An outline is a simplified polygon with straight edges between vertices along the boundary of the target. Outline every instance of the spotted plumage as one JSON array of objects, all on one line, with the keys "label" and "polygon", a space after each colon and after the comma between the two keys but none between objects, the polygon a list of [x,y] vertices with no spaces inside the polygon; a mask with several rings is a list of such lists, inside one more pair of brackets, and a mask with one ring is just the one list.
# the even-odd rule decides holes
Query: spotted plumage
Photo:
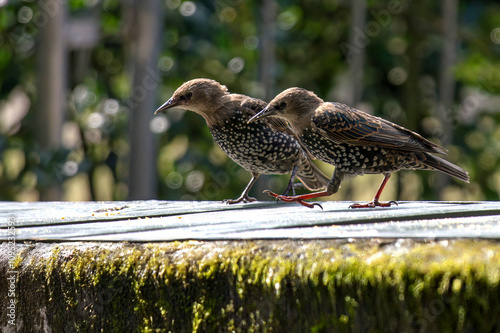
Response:
[{"label": "spotted plumage", "polygon": [[193,111],[204,117],[215,141],[229,157],[245,169],[252,173],[252,179],[238,199],[224,201],[230,203],[253,201],[256,200],[248,196],[248,192],[260,174],[292,174],[286,193],[292,187],[295,174],[308,189],[317,189],[324,188],[328,182],[328,178],[313,164],[310,157],[290,131],[285,123],[279,120],[267,119],[261,120],[248,124],[248,120],[268,104],[263,101],[243,95],[229,93],[226,87],[213,80],[205,79],[195,79],[185,83],[175,91],[172,97],[155,112],[160,112],[172,107]]},{"label": "spotted plumage", "polygon": [[392,202],[388,203],[379,203],[379,197],[392,172],[407,169],[440,171],[469,183],[468,173],[459,167],[433,154],[446,154],[446,149],[429,141],[418,134],[398,125],[381,118],[368,114],[340,103],[325,102],[310,91],[299,88],[290,88],[279,94],[260,112],[250,120],[250,122],[268,117],[287,120],[293,131],[311,154],[322,161],[335,165],[335,172],[327,187],[326,191],[298,196],[278,196],[271,192],[268,193],[283,201],[300,201],[323,196],[327,196],[337,192],[344,175],[384,174],[385,178],[372,202],[366,205],[354,204],[354,208],[381,206],[390,206]]},{"label": "spotted plumage", "polygon": [[244,168],[252,172],[267,174],[271,174],[275,173],[282,174],[291,172],[288,163],[282,162],[290,159],[294,164],[298,161],[302,155],[301,148],[297,140],[293,139],[290,135],[278,132],[261,123],[256,126],[249,126],[245,123],[252,117],[244,114],[235,106],[232,116],[224,120],[221,124],[213,125],[210,129],[214,139],[225,152],[229,156]]}]

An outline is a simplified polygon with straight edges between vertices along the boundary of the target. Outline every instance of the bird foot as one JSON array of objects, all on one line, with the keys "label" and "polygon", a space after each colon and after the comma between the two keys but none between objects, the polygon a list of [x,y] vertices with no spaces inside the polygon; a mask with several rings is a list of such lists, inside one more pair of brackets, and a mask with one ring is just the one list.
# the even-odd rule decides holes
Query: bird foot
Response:
[{"label": "bird foot", "polygon": [[385,207],[389,207],[393,204],[398,205],[396,201],[382,202],[377,201],[379,200],[374,200],[370,202],[365,204],[355,203],[349,206],[349,208],[355,209],[358,208],[366,208]]},{"label": "bird foot", "polygon": [[295,190],[298,189],[302,189],[306,187],[301,183],[295,183],[293,184],[288,186],[285,190],[281,195],[284,196],[288,196],[288,192],[289,193],[291,189],[294,197],[296,194]]},{"label": "bird foot", "polygon": [[246,195],[242,196],[238,197],[240,198],[234,199],[225,199],[221,202],[228,204],[235,204],[241,202],[245,203],[257,201],[257,199]]},{"label": "bird foot", "polygon": [[267,193],[270,196],[276,198],[276,200],[287,202],[296,202],[304,206],[309,208],[313,208],[316,206],[320,207],[323,211],[323,207],[318,203],[309,203],[299,198],[292,196],[279,195],[269,190],[264,190],[263,193]]}]

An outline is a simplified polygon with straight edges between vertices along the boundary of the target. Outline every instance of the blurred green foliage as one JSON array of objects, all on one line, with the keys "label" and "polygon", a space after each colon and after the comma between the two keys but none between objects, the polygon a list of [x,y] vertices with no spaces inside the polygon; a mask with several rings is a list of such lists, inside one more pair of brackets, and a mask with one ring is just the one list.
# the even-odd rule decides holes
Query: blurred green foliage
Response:
[{"label": "blurred green foliage", "polygon": [[[453,71],[457,80],[454,106],[443,121],[436,116],[441,49],[444,43],[441,30],[442,17],[440,3],[427,0],[423,2],[369,0],[367,4],[366,25],[357,28],[365,47],[365,58],[362,102],[366,110],[410,128],[437,142],[450,141],[448,159],[470,171],[471,184],[462,184],[451,180],[441,194],[436,192],[436,174],[428,172],[401,172],[395,190],[400,199],[498,199],[500,191],[500,6],[497,1],[459,1],[458,61]],[[34,105],[36,101],[36,60],[37,16],[41,11],[36,1],[5,2],[0,13],[0,200],[38,200],[38,190],[53,182],[63,183],[66,190],[64,199],[104,200],[125,199],[127,192],[128,121],[132,87],[127,41],[134,29],[129,23],[126,2],[115,0],[96,1],[72,0],[68,2],[70,19],[92,16],[99,20],[100,41],[90,49],[72,49],[70,53],[67,119],[64,131],[65,145],[55,152],[40,151],[33,134],[36,124]],[[158,105],[171,96],[174,90],[185,81],[198,77],[208,77],[227,85],[230,91],[262,98],[264,92],[258,76],[259,62],[260,2],[236,0],[196,1],[165,0],[161,2],[165,12],[162,53],[156,68],[163,81],[158,93]],[[348,43],[352,27],[350,1],[302,1],[279,0],[276,22],[276,93],[290,86],[300,86],[314,91],[324,99],[345,102],[345,80],[348,74],[350,52],[358,52],[362,49]],[[165,115],[154,116],[151,109],[152,127],[158,138],[159,199],[218,200],[237,197],[251,177],[226,156],[214,143],[203,119],[194,113],[172,110]],[[253,193],[267,187],[278,191],[286,185],[285,176],[268,176],[258,183]],[[341,192],[335,199],[370,199],[375,187],[363,198],[350,198],[348,193]],[[453,138],[444,138],[443,129],[452,126]],[[418,192],[409,194],[403,189],[408,186]],[[17,121],[12,121],[12,114],[22,114]],[[355,186],[367,186],[362,182],[356,182]],[[332,168],[322,165],[329,174]]]}]

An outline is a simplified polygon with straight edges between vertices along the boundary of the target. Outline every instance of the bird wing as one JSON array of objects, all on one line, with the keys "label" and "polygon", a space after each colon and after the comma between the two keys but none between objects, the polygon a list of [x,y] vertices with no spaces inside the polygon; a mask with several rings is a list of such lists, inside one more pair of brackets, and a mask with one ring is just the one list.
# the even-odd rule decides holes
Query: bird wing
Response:
[{"label": "bird wing", "polygon": [[323,103],[315,112],[312,121],[315,125],[326,137],[335,142],[359,145],[373,146],[404,150],[445,154],[448,153],[446,149],[429,141],[418,134],[398,125],[378,117],[374,116],[340,103]]}]

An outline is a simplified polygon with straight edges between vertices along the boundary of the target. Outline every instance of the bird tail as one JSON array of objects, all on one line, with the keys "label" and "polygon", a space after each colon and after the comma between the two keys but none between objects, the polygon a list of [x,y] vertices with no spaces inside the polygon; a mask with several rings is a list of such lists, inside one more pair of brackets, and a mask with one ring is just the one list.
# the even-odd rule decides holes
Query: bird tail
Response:
[{"label": "bird tail", "polygon": [[304,156],[299,167],[297,174],[297,178],[310,190],[319,190],[326,187],[330,179],[330,178],[325,175],[312,161],[309,157]]},{"label": "bird tail", "polygon": [[440,171],[468,183],[470,182],[469,174],[464,170],[458,166],[442,158],[426,153],[425,154],[425,158],[423,164],[430,169]]}]

